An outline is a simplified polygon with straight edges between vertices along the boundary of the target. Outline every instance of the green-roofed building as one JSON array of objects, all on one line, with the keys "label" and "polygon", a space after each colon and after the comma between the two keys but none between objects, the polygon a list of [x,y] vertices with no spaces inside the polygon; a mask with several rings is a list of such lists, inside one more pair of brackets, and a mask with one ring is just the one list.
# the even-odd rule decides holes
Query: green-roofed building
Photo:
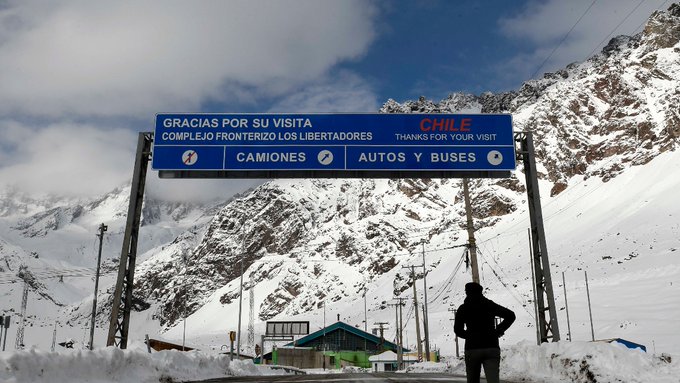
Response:
[{"label": "green-roofed building", "polygon": [[[372,367],[367,357],[389,350],[397,352],[398,345],[340,321],[327,327],[312,333],[278,348],[271,353],[264,355],[264,359],[269,363],[294,366],[301,368],[341,368],[348,365],[366,368]],[[404,348],[404,352],[410,351]]]}]

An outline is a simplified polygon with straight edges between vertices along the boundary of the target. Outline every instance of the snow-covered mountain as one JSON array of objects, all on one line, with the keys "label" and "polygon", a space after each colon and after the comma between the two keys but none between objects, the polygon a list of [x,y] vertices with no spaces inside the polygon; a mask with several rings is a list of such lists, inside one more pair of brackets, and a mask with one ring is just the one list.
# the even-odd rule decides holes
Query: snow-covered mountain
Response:
[{"label": "snow-covered mountain", "polygon": [[[128,205],[130,186],[118,188],[98,198],[60,198],[53,196],[32,197],[12,188],[0,193],[0,291],[3,297],[0,309],[3,314],[12,315],[17,321],[23,285],[17,275],[22,265],[27,267],[28,272],[35,278],[36,283],[31,284],[28,312],[28,326],[50,326],[56,321],[68,325],[76,318],[81,302],[86,301],[90,313],[97,252],[97,228],[102,222],[108,226],[103,243],[101,292],[105,293],[115,281]],[[224,203],[210,205],[186,203],[172,203],[146,198],[144,203],[140,245],[140,259],[144,260],[183,233],[206,225]],[[106,315],[103,311],[107,308],[103,304],[100,308],[102,324]],[[76,321],[72,324],[81,330],[85,321]]]},{"label": "snow-covered mountain", "polygon": [[[243,323],[248,323],[248,295],[253,291],[257,334],[262,333],[264,320],[309,319],[314,329],[341,316],[346,323],[364,326],[363,295],[368,295],[368,324],[392,319],[393,311],[386,306],[394,296],[413,297],[409,266],[427,263],[431,342],[447,354],[453,353],[449,307],[462,303],[462,285],[471,279],[461,262],[467,238],[460,180],[422,179],[358,180],[273,180],[218,207],[146,201],[135,286],[138,312],[134,313],[131,336],[140,339],[147,333],[180,340],[185,317],[189,343],[209,347],[226,343],[225,334],[237,328],[241,264],[244,270]],[[680,43],[680,5],[675,4],[667,11],[654,13],[640,35],[615,37],[596,57],[525,83],[517,92],[475,95],[454,94],[439,102],[422,99],[400,103],[390,99],[380,110],[385,113],[474,112],[512,113],[516,131],[534,132],[550,257],[562,336],[568,338],[561,272],[565,275],[572,339],[591,339],[582,273],[587,270],[591,290],[596,338],[622,337],[668,352],[680,352],[680,257],[680,204],[675,196],[680,185]],[[0,271],[15,272],[20,262],[33,262],[34,267],[61,269],[92,267],[94,234],[100,222],[109,224],[106,259],[116,259],[120,246],[129,189],[121,188],[95,201],[33,199],[13,190],[0,197]],[[471,181],[471,190],[486,294],[516,311],[519,320],[503,340],[535,339],[527,236],[528,214],[521,166],[510,179]],[[32,322],[45,327],[57,318],[76,328],[87,329],[92,280],[67,276],[63,283],[47,278],[45,291],[58,292],[63,308],[29,311]],[[99,322],[105,333],[113,277],[109,275],[103,282]],[[0,291],[17,311],[21,284],[0,284]],[[410,344],[416,343],[411,309],[405,336]],[[416,269],[417,287],[422,295],[423,268]],[[105,270],[115,270],[115,261],[109,261]],[[32,344],[47,344],[36,336]]]}]

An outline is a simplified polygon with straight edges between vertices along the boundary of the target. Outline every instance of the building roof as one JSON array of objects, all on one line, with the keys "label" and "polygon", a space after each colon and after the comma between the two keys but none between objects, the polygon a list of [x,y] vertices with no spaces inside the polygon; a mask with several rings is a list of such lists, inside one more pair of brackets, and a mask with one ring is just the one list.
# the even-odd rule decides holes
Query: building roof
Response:
[{"label": "building roof", "polygon": [[[380,344],[380,338],[357,328],[340,321],[336,322],[336,323],[305,336],[293,342],[287,344],[284,346],[289,346],[304,347],[306,343],[318,338],[323,337],[324,335],[341,329],[348,332],[365,339],[375,344]],[[387,348],[396,350],[399,346],[384,339],[383,343]],[[406,348],[404,351],[408,351]]]}]

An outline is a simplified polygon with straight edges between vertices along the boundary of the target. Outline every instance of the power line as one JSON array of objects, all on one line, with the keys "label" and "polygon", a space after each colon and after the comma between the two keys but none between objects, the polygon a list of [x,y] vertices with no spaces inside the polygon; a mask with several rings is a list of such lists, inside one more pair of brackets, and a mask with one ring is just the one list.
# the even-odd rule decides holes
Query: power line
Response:
[{"label": "power line", "polygon": [[439,297],[446,293],[450,292],[450,287],[452,286],[453,282],[463,263],[465,258],[465,250],[461,255],[461,256],[458,262],[453,271],[446,281],[435,294],[435,297],[427,303],[433,303],[439,299]]},{"label": "power line", "polygon": [[[94,277],[97,270],[86,268],[66,268],[64,269],[43,269],[31,270],[32,275],[37,278],[44,279],[64,277]],[[22,279],[12,272],[2,272],[0,275],[0,284],[13,283]],[[109,271],[107,272],[101,273],[101,275],[114,274],[116,271]]]},{"label": "power line", "polygon": [[[638,26],[634,31],[633,34],[634,35],[636,34],[641,30],[642,26],[646,24],[648,20],[648,18],[645,18]],[[656,7],[657,10],[663,8],[669,0],[665,0],[660,6]]]},{"label": "power line", "polygon": [[522,301],[522,299],[517,297],[517,293],[512,291],[509,287],[498,274],[492,266],[487,261],[485,256],[481,253],[480,254],[480,255],[484,261],[491,270],[494,275],[510,294],[523,308],[529,315],[531,318],[535,318],[534,314],[533,314],[526,308],[526,304]]},{"label": "power line", "polygon": [[611,37],[611,36],[635,11],[636,10],[643,4],[644,0],[640,0],[640,2],[626,15],[598,45],[596,45],[594,49],[589,53],[585,59],[587,59],[592,56],[595,51],[605,42]]},{"label": "power line", "polygon": [[532,75],[531,78],[533,79],[540,70],[559,48],[564,42],[577,25],[590,10],[593,6],[597,0],[593,0],[589,7],[588,7],[563,37],[559,43],[543,61],[541,64]]}]

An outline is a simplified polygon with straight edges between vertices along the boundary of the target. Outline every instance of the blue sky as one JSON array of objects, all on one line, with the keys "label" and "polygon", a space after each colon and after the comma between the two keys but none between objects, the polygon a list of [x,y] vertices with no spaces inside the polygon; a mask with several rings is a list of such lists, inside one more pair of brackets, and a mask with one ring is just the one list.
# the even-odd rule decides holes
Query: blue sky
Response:
[{"label": "blue sky", "polygon": [[[360,0],[326,1],[315,0],[94,2],[82,0],[48,2],[9,0],[0,3],[0,183],[31,192],[88,195],[105,192],[129,180],[136,132],[152,130],[154,115],[160,112],[375,112],[389,97],[401,102],[423,95],[436,101],[458,91],[476,93],[516,89],[540,69],[537,75],[585,59],[602,47],[611,36],[635,33],[655,9],[667,9],[671,2],[663,0],[409,0]],[[223,180],[195,186],[208,197],[242,187],[248,183],[225,187]],[[171,194],[172,189],[152,180],[150,188],[161,194]]]}]

